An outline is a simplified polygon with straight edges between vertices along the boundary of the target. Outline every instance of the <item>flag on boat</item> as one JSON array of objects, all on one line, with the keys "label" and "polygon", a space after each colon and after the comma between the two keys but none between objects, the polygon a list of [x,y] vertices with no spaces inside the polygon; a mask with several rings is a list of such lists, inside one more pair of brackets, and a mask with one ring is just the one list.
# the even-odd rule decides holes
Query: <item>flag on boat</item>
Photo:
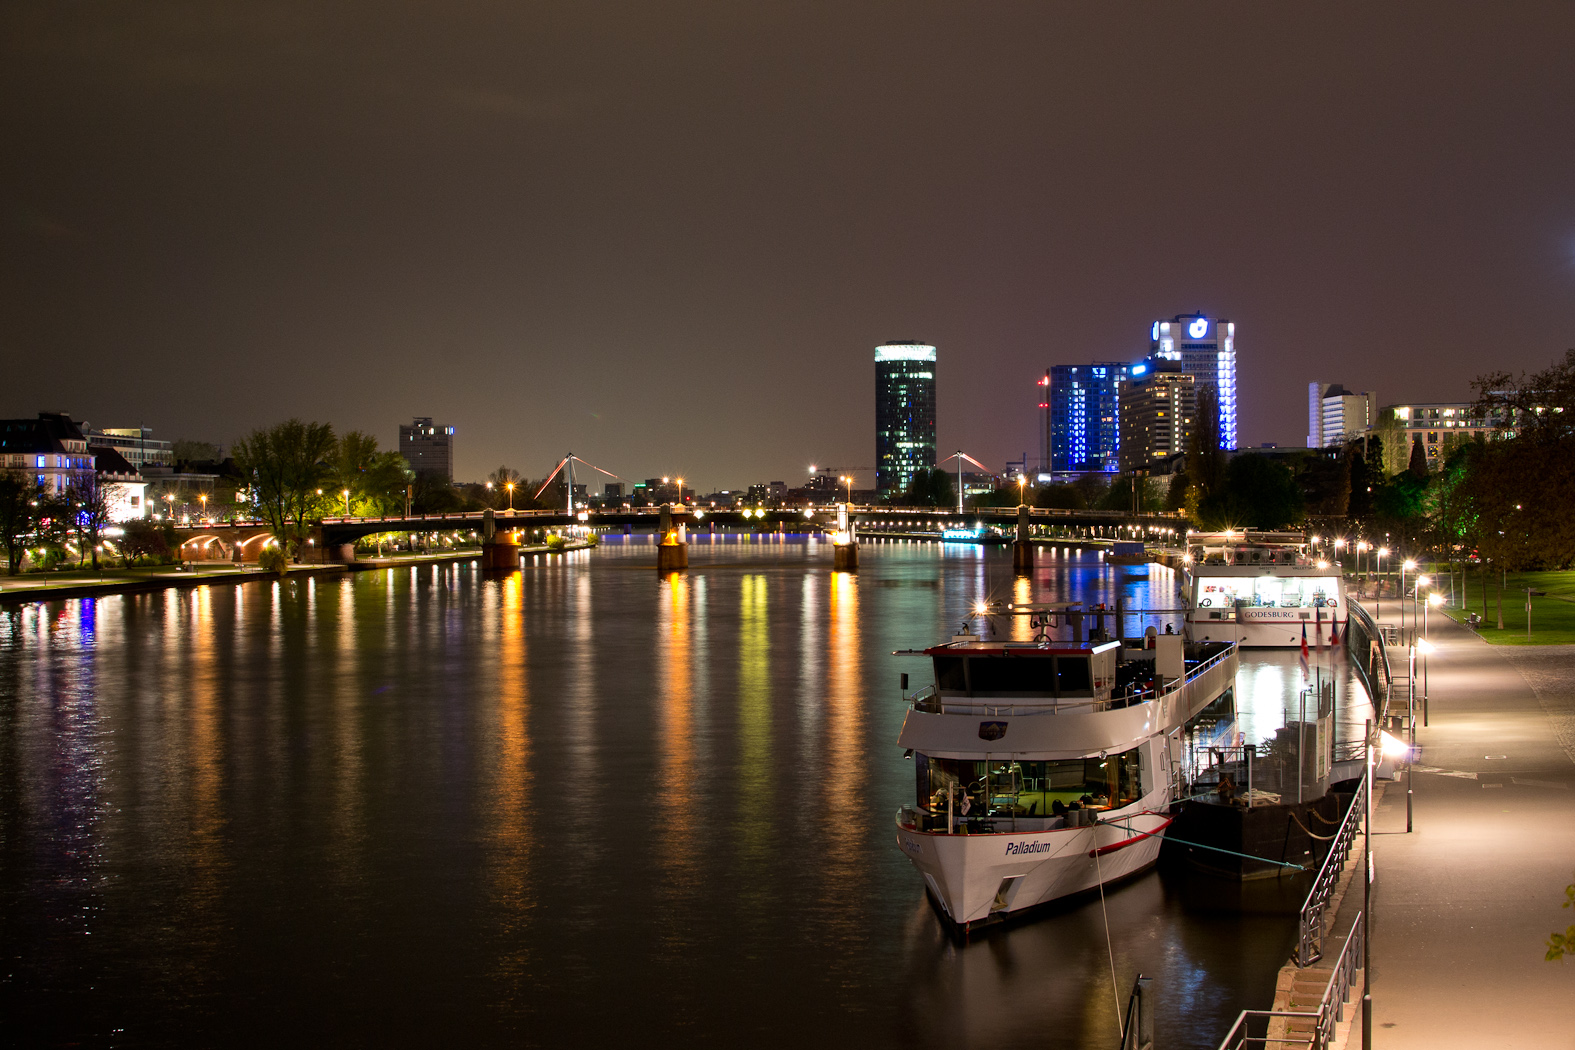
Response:
[{"label": "flag on boat", "polygon": [[1314,636],[1316,649],[1320,655],[1323,653],[1324,645],[1321,626],[1321,619],[1322,607],[1315,607],[1315,629]]},{"label": "flag on boat", "polygon": [[1309,653],[1305,627],[1305,622],[1303,622],[1302,629],[1299,660],[1301,669],[1305,678],[1309,673]]},{"label": "flag on boat", "polygon": [[1333,612],[1331,614],[1331,630],[1330,645],[1337,647],[1340,645],[1340,636],[1338,628],[1338,621]]}]

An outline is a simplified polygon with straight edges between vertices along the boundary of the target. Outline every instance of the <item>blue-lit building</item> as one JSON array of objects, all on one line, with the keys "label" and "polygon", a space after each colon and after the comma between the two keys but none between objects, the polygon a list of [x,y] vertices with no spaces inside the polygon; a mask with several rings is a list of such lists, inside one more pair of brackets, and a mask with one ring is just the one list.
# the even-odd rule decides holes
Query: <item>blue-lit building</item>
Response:
[{"label": "blue-lit building", "polygon": [[[1195,391],[1200,392],[1205,385],[1213,386],[1218,404],[1219,445],[1223,449],[1238,448],[1238,415],[1236,373],[1235,324],[1227,320],[1196,313],[1152,322],[1150,357],[1180,363],[1182,370],[1194,377]],[[1198,426],[1207,425],[1207,421],[1199,420]]]},{"label": "blue-lit building", "polygon": [[1119,468],[1119,383],[1128,376],[1129,365],[1118,362],[1099,362],[1085,365],[1058,365],[1050,368],[1046,404],[1048,468],[1052,473],[1079,472],[1117,472]]}]

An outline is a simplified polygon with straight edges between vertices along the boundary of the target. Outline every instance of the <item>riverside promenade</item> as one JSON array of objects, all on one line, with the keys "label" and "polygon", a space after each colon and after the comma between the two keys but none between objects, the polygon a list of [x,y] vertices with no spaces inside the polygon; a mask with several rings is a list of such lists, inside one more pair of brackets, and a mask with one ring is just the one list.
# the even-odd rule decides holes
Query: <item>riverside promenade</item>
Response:
[{"label": "riverside promenade", "polygon": [[[1437,616],[1430,637],[1438,649],[1429,659],[1430,727],[1418,729],[1419,758],[1415,783],[1413,833],[1405,834],[1406,795],[1404,782],[1390,783],[1374,816],[1375,873],[1372,942],[1373,1045],[1382,1049],[1466,1047],[1525,1048],[1575,1047],[1570,1008],[1575,1002],[1575,960],[1544,961],[1547,936],[1575,922],[1575,914],[1560,908],[1564,887],[1575,880],[1575,646],[1491,647],[1471,631]],[[1359,994],[1358,1020],[1349,1045],[1360,1046]],[[1360,888],[1346,900],[1359,905]]]}]

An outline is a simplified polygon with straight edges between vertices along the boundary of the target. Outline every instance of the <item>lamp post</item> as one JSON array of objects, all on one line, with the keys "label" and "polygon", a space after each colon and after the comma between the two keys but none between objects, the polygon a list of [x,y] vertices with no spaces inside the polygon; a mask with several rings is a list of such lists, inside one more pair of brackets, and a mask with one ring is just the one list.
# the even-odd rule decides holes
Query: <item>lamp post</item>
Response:
[{"label": "lamp post", "polygon": [[515,486],[512,481],[505,484],[508,492],[508,510],[511,515],[513,513],[512,500],[513,493]]},{"label": "lamp post", "polygon": [[206,493],[202,493],[198,495],[202,508],[202,517],[205,523],[207,519],[206,514],[206,505],[208,497]]},{"label": "lamp post", "polygon": [[846,484],[847,488],[847,503],[851,506],[851,485],[854,479],[851,475],[840,477],[840,480]]},{"label": "lamp post", "polygon": [[678,503],[681,508],[684,504],[683,495],[684,479],[681,477],[676,477],[675,481],[678,487]]},{"label": "lamp post", "polygon": [[351,512],[350,509],[350,488],[345,488],[342,493],[345,501],[345,517],[349,517]]},{"label": "lamp post", "polygon": [[1382,568],[1384,558],[1390,553],[1387,547],[1380,547],[1374,552],[1377,563],[1378,589],[1375,593],[1375,620],[1381,617],[1381,608]]},{"label": "lamp post", "polygon": [[[1417,563],[1412,559],[1403,559],[1401,567],[1400,576],[1399,607],[1401,638],[1403,642],[1405,635],[1404,603],[1406,594],[1405,589],[1405,575],[1407,571],[1416,569]],[[1415,625],[1413,616],[1413,631]]]},{"label": "lamp post", "polygon": [[1372,1004],[1370,983],[1372,919],[1371,906],[1371,850],[1373,771],[1373,719],[1367,719],[1364,730],[1365,789],[1364,796],[1363,901],[1363,982],[1362,1005],[1362,1050],[1369,1050],[1372,1046]]}]

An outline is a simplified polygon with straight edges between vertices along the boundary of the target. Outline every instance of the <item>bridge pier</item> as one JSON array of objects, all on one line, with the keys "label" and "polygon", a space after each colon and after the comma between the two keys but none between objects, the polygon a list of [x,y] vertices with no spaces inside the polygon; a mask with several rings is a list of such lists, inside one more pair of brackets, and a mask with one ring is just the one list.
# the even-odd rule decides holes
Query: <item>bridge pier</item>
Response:
[{"label": "bridge pier", "polygon": [[674,527],[672,520],[671,505],[663,505],[660,512],[659,523],[659,542],[657,546],[657,571],[664,574],[686,569],[688,564],[687,546],[680,528]]},{"label": "bridge pier", "polygon": [[1033,572],[1034,557],[1029,532],[1030,508],[1026,505],[1019,505],[1015,539],[1013,543],[1013,570],[1015,575],[1029,575]]},{"label": "bridge pier", "polygon": [[848,504],[838,504],[838,529],[834,536],[833,549],[833,570],[837,572],[855,572],[858,568],[858,545],[855,531],[849,516]]},{"label": "bridge pier", "polygon": [[494,511],[488,508],[483,515],[481,537],[482,567],[484,571],[517,571],[520,564],[517,535],[513,532],[497,530]]}]

